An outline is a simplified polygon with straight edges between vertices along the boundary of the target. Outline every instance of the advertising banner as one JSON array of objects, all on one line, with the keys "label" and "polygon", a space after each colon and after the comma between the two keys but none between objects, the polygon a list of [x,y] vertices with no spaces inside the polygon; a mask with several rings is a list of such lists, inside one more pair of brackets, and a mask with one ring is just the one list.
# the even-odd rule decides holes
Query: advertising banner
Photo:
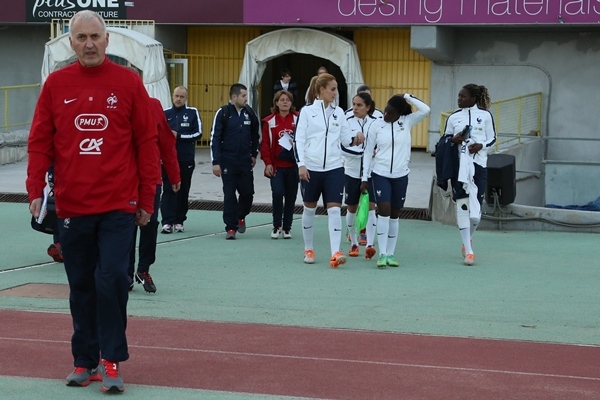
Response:
[{"label": "advertising banner", "polygon": [[104,19],[127,19],[126,11],[125,0],[26,0],[26,22],[49,22],[53,19],[69,19],[77,12],[85,9],[89,9],[98,12]]},{"label": "advertising banner", "polygon": [[301,0],[244,0],[244,24],[279,25],[331,25],[337,26],[350,25],[426,25],[430,24],[473,25],[491,25],[514,24],[522,25],[537,24],[595,24],[600,22],[600,0]]}]

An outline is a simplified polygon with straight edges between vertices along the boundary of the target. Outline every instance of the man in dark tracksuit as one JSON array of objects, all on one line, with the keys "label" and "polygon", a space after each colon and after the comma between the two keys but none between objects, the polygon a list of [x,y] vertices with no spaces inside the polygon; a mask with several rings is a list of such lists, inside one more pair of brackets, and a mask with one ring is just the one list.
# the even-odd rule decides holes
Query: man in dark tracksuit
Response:
[{"label": "man in dark tracksuit", "polygon": [[[223,220],[225,224],[226,239],[232,240],[236,238],[236,232],[244,233],[246,228],[245,223],[245,218],[250,212],[254,194],[253,171],[258,153],[259,135],[259,123],[255,114],[247,105],[247,88],[241,84],[233,84],[230,89],[230,102],[225,106],[220,108],[215,115],[212,126],[211,139],[211,154],[213,174],[223,179],[224,205]],[[236,192],[240,194],[238,199]]]},{"label": "man in dark tracksuit", "polygon": [[195,144],[202,136],[202,122],[197,108],[187,106],[188,93],[185,87],[180,86],[173,91],[173,106],[164,112],[171,130],[176,134],[176,146],[181,178],[181,187],[178,193],[173,191],[171,183],[164,168],[162,169],[163,185],[163,193],[161,203],[162,233],[184,232],[183,222],[187,219],[188,200],[192,177],[195,166]]}]

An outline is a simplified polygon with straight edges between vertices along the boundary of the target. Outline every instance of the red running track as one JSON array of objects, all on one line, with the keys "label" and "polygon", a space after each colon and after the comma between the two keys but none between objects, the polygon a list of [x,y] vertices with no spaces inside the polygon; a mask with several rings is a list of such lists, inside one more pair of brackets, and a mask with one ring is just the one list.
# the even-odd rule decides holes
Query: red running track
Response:
[{"label": "red running track", "polygon": [[[391,333],[231,323],[189,321],[131,317],[129,321],[128,334],[131,359],[121,365],[125,383],[156,386],[333,399],[400,399],[489,400],[502,399],[551,400],[600,399],[600,347]],[[70,351],[71,320],[69,315],[62,314],[0,310],[0,375],[45,378],[63,380],[73,367]]]}]

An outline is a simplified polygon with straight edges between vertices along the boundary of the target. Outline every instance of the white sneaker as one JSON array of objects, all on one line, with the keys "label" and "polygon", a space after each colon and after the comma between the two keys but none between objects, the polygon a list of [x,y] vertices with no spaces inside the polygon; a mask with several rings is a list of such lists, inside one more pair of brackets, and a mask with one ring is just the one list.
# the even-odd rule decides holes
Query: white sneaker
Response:
[{"label": "white sneaker", "polygon": [[172,225],[168,224],[164,224],[161,230],[161,233],[169,234],[173,232],[173,230]]},{"label": "white sneaker", "polygon": [[175,232],[184,232],[184,228],[183,224],[176,224],[175,227]]},{"label": "white sneaker", "polygon": [[272,232],[271,233],[271,238],[274,239],[278,239],[281,233],[281,229],[279,228],[274,228]]},{"label": "white sneaker", "polygon": [[292,238],[291,231],[289,230],[285,231],[283,231],[283,239],[290,239]]}]

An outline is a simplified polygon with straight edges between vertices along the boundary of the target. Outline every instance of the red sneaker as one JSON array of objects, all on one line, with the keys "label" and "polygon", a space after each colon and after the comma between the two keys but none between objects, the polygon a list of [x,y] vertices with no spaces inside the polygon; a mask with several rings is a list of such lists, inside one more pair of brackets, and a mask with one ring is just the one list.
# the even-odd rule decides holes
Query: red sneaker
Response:
[{"label": "red sneaker", "polygon": [[63,262],[63,259],[61,251],[61,247],[60,243],[56,243],[50,245],[47,250],[47,254],[56,262]]},{"label": "red sneaker", "polygon": [[373,257],[376,253],[376,249],[372,246],[367,246],[365,250],[365,258],[368,259],[372,259]]}]

